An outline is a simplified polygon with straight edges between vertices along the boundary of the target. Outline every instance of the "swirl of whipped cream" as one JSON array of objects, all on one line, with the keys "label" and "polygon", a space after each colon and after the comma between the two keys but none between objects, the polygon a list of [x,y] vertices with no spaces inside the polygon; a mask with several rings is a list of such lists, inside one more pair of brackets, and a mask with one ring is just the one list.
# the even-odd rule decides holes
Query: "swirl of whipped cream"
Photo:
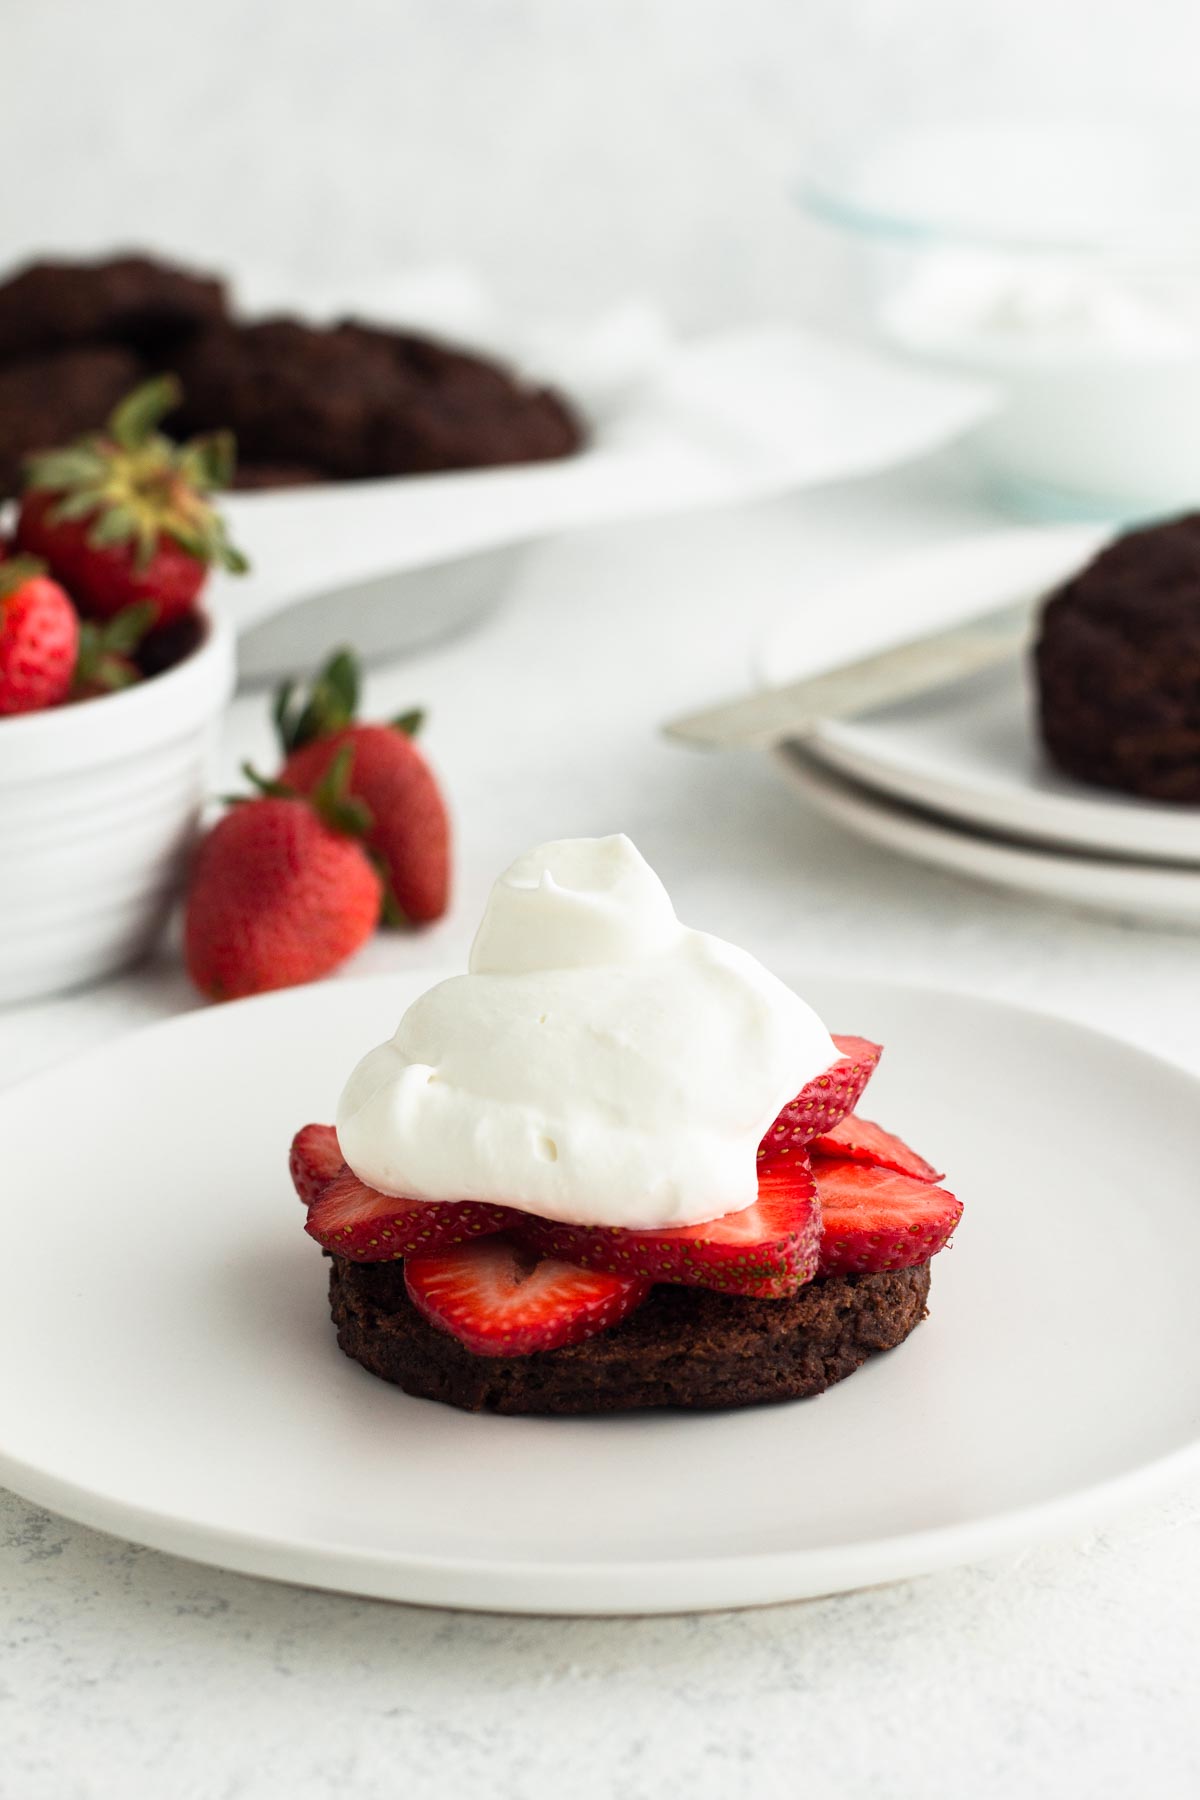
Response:
[{"label": "swirl of whipped cream", "polygon": [[836,1046],[815,1012],[747,952],[679,923],[664,886],[625,835],[547,843],[517,860],[495,884],[471,951],[468,974],[439,983],[408,1008],[394,1037],[361,1060],[342,1094],[336,1122],[343,1155],[359,1178],[384,1192],[417,1199],[495,1201],[570,1224],[649,1229],[696,1223],[746,1208],[757,1198],[757,1145],[785,1102],[838,1058]]}]

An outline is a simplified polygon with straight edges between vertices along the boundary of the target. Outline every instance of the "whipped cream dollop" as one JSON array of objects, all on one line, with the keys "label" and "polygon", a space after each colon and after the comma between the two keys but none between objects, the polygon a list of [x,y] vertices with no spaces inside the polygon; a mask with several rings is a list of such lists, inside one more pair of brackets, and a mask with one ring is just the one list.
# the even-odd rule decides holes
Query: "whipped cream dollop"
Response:
[{"label": "whipped cream dollop", "polygon": [[696,1223],[743,1209],[757,1198],[757,1145],[785,1103],[839,1057],[831,1038],[814,1011],[744,950],[679,923],[663,884],[624,835],[548,843],[520,858],[495,883],[471,951],[468,973],[437,984],[408,1008],[393,1038],[368,1054],[353,1072],[341,1098],[336,1124],[343,1155],[360,1179],[390,1194],[418,1199],[496,1201],[569,1224],[649,1229]]}]

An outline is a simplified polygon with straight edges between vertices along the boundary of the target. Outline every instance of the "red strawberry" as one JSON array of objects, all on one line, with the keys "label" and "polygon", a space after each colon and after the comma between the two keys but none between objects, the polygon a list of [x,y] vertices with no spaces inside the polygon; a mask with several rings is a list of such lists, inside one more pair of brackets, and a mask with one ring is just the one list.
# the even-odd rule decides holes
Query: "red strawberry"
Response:
[{"label": "red strawberry", "polygon": [[406,1290],[415,1307],[437,1328],[453,1335],[477,1356],[516,1356],[581,1342],[618,1323],[646,1298],[650,1284],[643,1280],[581,1269],[552,1258],[542,1258],[501,1236],[406,1262]]},{"label": "red strawberry", "polygon": [[116,408],[105,430],[29,459],[16,530],[17,546],[44,558],[84,614],[107,620],[134,603],[150,604],[154,622],[171,620],[191,611],[214,561],[235,572],[243,572],[247,563],[229,542],[222,521],[206,497],[215,489],[228,486],[233,473],[233,439],[221,432],[179,446],[156,430],[159,420],[179,402],[182,390],[174,376],[160,376],[138,388]]},{"label": "red strawberry", "polygon": [[68,697],[78,652],[79,620],[64,590],[44,573],[44,564],[32,558],[20,557],[0,562],[0,716],[31,712],[57,705]]},{"label": "red strawberry", "polygon": [[367,1261],[390,1260],[464,1244],[467,1240],[507,1229],[516,1223],[520,1215],[507,1207],[480,1202],[432,1202],[390,1197],[362,1182],[344,1165],[311,1203],[305,1229],[325,1249],[350,1260]]},{"label": "red strawberry", "polygon": [[545,1254],[562,1257],[579,1266],[641,1277],[647,1281],[701,1286],[744,1295],[780,1298],[814,1278],[820,1239],[820,1219],[807,1158],[801,1153],[759,1165],[759,1200],[749,1208],[700,1225],[645,1231],[567,1225],[523,1215],[517,1227],[520,1238]]},{"label": "red strawberry", "polygon": [[345,1167],[335,1129],[330,1125],[309,1124],[299,1130],[294,1137],[289,1154],[289,1172],[298,1196],[306,1206],[312,1205]]},{"label": "red strawberry", "polygon": [[821,1207],[822,1227],[820,1272],[822,1276],[906,1268],[926,1260],[945,1246],[959,1221],[963,1205],[950,1193],[929,1183],[855,1161],[814,1158],[812,1165]]},{"label": "red strawberry", "polygon": [[330,781],[313,802],[271,794],[235,805],[202,841],[190,875],[185,911],[185,957],[193,983],[209,998],[223,1000],[308,982],[329,973],[367,941],[378,921],[382,899],[381,880],[360,843],[348,834],[357,817],[338,793],[345,767],[332,771]]},{"label": "red strawberry", "polygon": [[859,1038],[834,1036],[833,1040],[841,1055],[840,1060],[805,1086],[795,1098],[786,1105],[762,1140],[759,1153],[760,1157],[788,1152],[805,1146],[816,1136],[829,1130],[854,1109],[882,1054],[881,1046]]},{"label": "red strawberry", "polygon": [[943,1177],[934,1167],[901,1140],[878,1125],[854,1113],[842,1120],[831,1130],[813,1139],[808,1147],[811,1154],[866,1163],[933,1184]]},{"label": "red strawberry", "polygon": [[79,649],[70,696],[74,701],[99,697],[134,685],[142,679],[142,671],[132,657],[154,622],[155,610],[148,602],[125,607],[104,625],[92,620],[85,620],[80,627]]},{"label": "red strawberry", "polygon": [[391,923],[425,923],[440,917],[447,908],[450,876],[450,828],[446,807],[434,774],[412,739],[423,719],[416,711],[387,724],[355,724],[359,686],[356,662],[349,651],[338,652],[317,677],[306,700],[299,697],[290,683],[276,696],[275,717],[287,758],[279,780],[303,793],[311,792],[325,777],[334,759],[349,747],[352,759],[348,790],[372,815],[364,841],[377,859],[386,880],[386,916]]}]

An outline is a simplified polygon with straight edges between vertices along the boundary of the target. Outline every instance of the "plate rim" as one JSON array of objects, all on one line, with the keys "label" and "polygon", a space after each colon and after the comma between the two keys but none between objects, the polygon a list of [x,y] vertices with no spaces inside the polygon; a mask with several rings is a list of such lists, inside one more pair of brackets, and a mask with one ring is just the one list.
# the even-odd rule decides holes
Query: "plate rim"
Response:
[{"label": "plate rim", "polygon": [[[1021,816],[1022,799],[995,794],[986,814],[970,809],[965,788],[915,766],[902,756],[885,762],[872,757],[848,722],[832,721],[817,728],[804,748],[832,771],[887,800],[922,811],[940,813],[948,826],[983,835],[1009,837],[1014,845],[1033,853],[1064,853],[1116,864],[1126,863],[1188,873],[1200,870],[1200,808],[1194,808],[1197,837],[1197,851],[1169,853],[1160,847],[1152,848],[1149,836],[1138,848],[1129,837],[1120,846],[1089,831],[1081,816],[1085,810],[1091,816],[1106,805],[1082,794],[1076,799],[1057,796],[1053,804],[1080,808],[1079,828],[1053,829],[1048,822],[1032,825]],[[910,770],[915,777],[911,783],[905,777]]]},{"label": "plate rim", "polygon": [[[76,1523],[199,1565],[298,1586],[404,1603],[472,1612],[559,1616],[634,1616],[749,1608],[819,1598],[917,1577],[1069,1536],[1080,1523],[1118,1514],[1167,1491],[1200,1465],[1200,1438],[1124,1473],[1032,1505],[1009,1509],[961,1524],[893,1535],[856,1545],[648,1561],[564,1561],[549,1563],[411,1554],[396,1556],[308,1539],[271,1537],[235,1527],[181,1522],[177,1515],[99,1495],[80,1484],[49,1475],[0,1450],[0,1481],[18,1496]],[[636,1605],[612,1600],[613,1587],[652,1584],[655,1596]]]},{"label": "plate rim", "polygon": [[[524,1561],[386,1552],[205,1522],[118,1498],[28,1461],[0,1445],[0,1480],[25,1499],[90,1528],[194,1562],[264,1579],[400,1602],[469,1611],[568,1616],[630,1616],[781,1604],[911,1578],[1070,1534],[1082,1522],[1121,1511],[1162,1492],[1200,1465],[1200,1430],[1191,1441],[1119,1473],[1026,1506],[1011,1507],[953,1525],[904,1532],[852,1545],[658,1559]],[[424,968],[365,974],[234,1002],[217,1009],[193,1008],[116,1035],[35,1072],[0,1092],[0,1115],[27,1091],[106,1058],[116,1043],[180,1032],[219,1030],[244,1007],[282,1011],[330,991],[416,985],[443,972]],[[1055,1011],[960,987],[829,970],[808,973],[792,970],[790,978],[917,998],[931,996],[1073,1031],[1100,1046],[1130,1054],[1172,1080],[1200,1089],[1200,1074],[1134,1039]],[[614,1586],[634,1588],[652,1584],[652,1595],[635,1605],[612,1598]]]},{"label": "plate rim", "polygon": [[[955,876],[1043,900],[1110,915],[1133,916],[1183,930],[1200,925],[1200,868],[1089,855],[1086,851],[1018,841],[973,831],[954,821],[875,792],[794,745],[775,746],[768,754],[784,781],[833,823],[879,848]],[[1070,886],[1057,878],[1072,869],[1082,879]]]}]

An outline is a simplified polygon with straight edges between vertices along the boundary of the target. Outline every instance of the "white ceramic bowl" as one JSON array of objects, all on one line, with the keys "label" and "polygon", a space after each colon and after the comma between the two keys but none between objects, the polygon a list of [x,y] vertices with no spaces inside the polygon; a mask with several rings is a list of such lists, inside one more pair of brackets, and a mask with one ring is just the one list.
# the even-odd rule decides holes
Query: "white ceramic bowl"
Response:
[{"label": "white ceramic bowl", "polygon": [[0,1002],[31,1000],[93,981],[134,961],[151,947],[167,916],[210,784],[217,726],[234,687],[234,648],[227,625],[212,620],[199,647],[173,668],[134,688],[75,706],[0,720]]}]

